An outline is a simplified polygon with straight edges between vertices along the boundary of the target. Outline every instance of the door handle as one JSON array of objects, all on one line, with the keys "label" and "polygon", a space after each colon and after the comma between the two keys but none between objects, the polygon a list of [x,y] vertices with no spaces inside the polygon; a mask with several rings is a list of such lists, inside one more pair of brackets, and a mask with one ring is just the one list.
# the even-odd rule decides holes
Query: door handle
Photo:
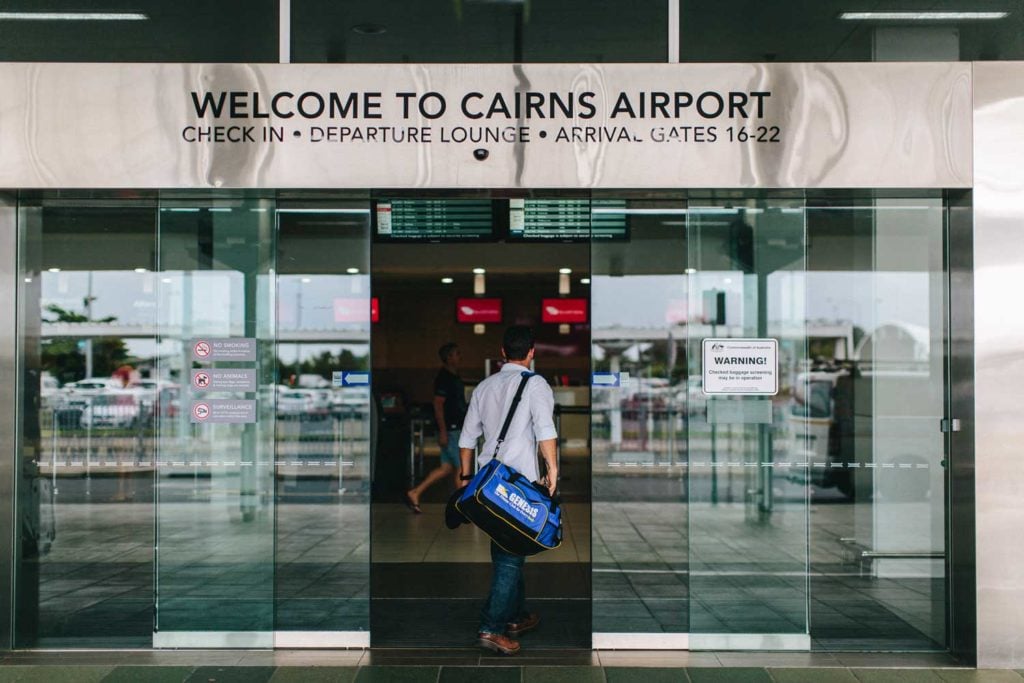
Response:
[{"label": "door handle", "polygon": [[945,418],[940,421],[940,429],[943,433],[960,432],[961,430],[961,420],[957,418]]}]

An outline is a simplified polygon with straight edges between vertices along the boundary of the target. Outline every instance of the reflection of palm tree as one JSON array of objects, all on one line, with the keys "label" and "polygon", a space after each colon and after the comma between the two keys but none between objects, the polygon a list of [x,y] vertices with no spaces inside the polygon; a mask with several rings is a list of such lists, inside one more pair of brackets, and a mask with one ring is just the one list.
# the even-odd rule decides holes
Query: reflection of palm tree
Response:
[{"label": "reflection of palm tree", "polygon": [[[87,362],[79,348],[77,338],[52,339],[49,343],[42,346],[42,369],[47,370],[62,383],[80,380],[87,375]],[[116,369],[125,363],[128,357],[127,348],[122,340],[113,338],[95,340],[92,345],[92,360],[97,376],[108,376]],[[117,320],[117,316],[108,316],[98,319],[91,319],[89,315],[68,310],[56,304],[49,304],[43,309],[53,317],[42,319],[46,323],[62,323],[77,324],[93,322],[102,323],[111,323]],[[96,297],[85,297],[83,301],[87,311],[91,309],[91,303]]]}]

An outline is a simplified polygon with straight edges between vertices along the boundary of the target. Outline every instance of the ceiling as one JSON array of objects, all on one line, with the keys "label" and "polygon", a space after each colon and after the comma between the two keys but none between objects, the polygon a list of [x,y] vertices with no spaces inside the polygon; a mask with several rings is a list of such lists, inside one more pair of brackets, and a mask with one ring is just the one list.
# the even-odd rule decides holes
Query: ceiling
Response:
[{"label": "ceiling", "polygon": [[[294,62],[341,63],[431,62],[666,62],[668,39],[666,0],[546,0],[291,0],[291,57]],[[998,21],[933,24],[929,30],[955,32],[961,60],[1003,60],[1024,58],[1024,7],[1009,0],[745,0],[680,0],[680,56],[682,61],[718,62],[803,61],[871,61],[878,23],[840,21],[840,11],[869,10],[1004,10],[1011,15]],[[201,62],[278,62],[278,2],[274,0],[177,0],[104,0],[103,11],[142,12],[150,17],[144,21],[0,21],[0,61]],[[82,11],[82,0],[14,0],[3,3],[3,11]]]}]

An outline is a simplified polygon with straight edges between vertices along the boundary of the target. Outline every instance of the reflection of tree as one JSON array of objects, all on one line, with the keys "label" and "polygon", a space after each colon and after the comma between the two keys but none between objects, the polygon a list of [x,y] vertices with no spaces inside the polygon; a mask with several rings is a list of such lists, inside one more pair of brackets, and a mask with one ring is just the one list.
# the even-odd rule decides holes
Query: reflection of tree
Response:
[{"label": "reflection of tree", "polygon": [[[62,384],[85,378],[86,361],[77,339],[71,338],[54,338],[43,342],[41,349],[42,368],[58,379]],[[121,339],[95,339],[93,343],[93,367],[95,376],[106,377],[111,375],[115,369],[125,364],[128,357],[127,348]],[[44,309],[54,317],[42,321],[49,323],[80,323],[93,322],[110,323],[116,321],[116,317],[112,316],[90,321],[87,315],[67,310],[56,304],[49,304]]]},{"label": "reflection of tree", "polygon": [[315,374],[327,379],[331,378],[332,372],[342,370],[368,370],[368,356],[357,356],[347,349],[344,349],[337,354],[326,351],[300,362],[292,363],[286,363],[278,359],[279,375],[283,383],[288,383],[290,377],[302,374]]}]

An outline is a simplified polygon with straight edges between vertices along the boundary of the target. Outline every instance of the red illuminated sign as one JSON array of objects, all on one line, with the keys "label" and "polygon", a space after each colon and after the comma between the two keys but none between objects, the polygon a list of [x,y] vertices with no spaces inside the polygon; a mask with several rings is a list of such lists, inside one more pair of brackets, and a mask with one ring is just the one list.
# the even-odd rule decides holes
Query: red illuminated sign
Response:
[{"label": "red illuminated sign", "polygon": [[371,322],[375,323],[379,322],[380,318],[380,312],[379,297],[372,297],[371,300],[370,312]]},{"label": "red illuminated sign", "polygon": [[498,298],[458,298],[457,303],[457,321],[461,323],[500,323],[502,319],[502,300]]},{"label": "red illuminated sign", "polygon": [[542,323],[587,323],[587,298],[547,298],[542,300]]}]

